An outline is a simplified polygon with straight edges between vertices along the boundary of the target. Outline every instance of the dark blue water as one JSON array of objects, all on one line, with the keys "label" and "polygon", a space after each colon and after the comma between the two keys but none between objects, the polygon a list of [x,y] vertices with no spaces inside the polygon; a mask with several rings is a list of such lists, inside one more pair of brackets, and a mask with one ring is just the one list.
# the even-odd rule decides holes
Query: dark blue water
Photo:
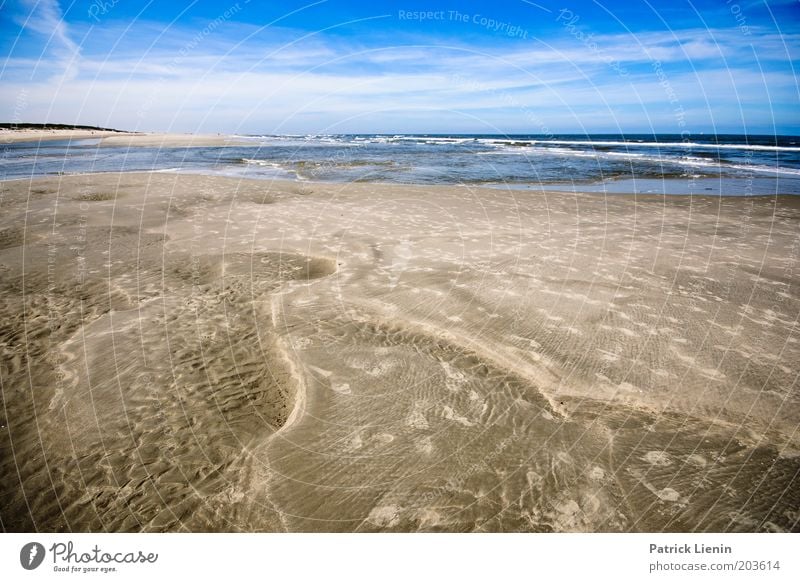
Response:
[{"label": "dark blue water", "polygon": [[800,194],[800,136],[660,135],[337,135],[315,136],[238,136],[243,143],[221,147],[105,147],[97,140],[58,141],[4,145],[0,159],[0,179],[26,178],[63,173],[126,171],[157,171],[205,173],[264,179],[313,180],[331,182],[374,182],[420,184],[460,184],[533,189],[684,194],[762,195],[777,194]]}]

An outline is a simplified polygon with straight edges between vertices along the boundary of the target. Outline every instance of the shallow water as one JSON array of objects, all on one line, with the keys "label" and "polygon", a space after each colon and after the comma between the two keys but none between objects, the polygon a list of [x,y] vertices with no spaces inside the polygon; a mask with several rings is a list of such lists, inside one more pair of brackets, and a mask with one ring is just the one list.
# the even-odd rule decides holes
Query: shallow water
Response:
[{"label": "shallow water", "polygon": [[335,135],[327,136],[239,136],[240,144],[221,147],[104,147],[96,140],[57,141],[5,145],[0,160],[0,180],[64,173],[131,171],[193,172],[251,178],[333,182],[375,182],[421,184],[457,184],[632,193],[749,195],[800,194],[800,138],[791,136],[750,136],[732,135],[683,137],[676,135],[511,136]]}]

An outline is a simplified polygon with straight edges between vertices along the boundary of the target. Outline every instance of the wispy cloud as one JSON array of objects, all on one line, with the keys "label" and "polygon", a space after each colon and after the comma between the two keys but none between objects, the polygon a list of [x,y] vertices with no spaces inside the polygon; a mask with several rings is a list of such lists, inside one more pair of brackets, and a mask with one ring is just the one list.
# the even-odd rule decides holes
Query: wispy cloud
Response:
[{"label": "wispy cloud", "polygon": [[[340,131],[479,131],[483,122],[502,131],[537,131],[530,121],[533,111],[554,130],[613,129],[616,122],[675,131],[678,119],[706,128],[726,124],[768,129],[769,124],[797,125],[797,83],[791,63],[800,56],[800,37],[752,25],[746,43],[737,28],[682,29],[592,35],[591,46],[561,28],[515,43],[497,43],[405,35],[401,31],[385,39],[323,34],[288,28],[261,28],[249,23],[226,22],[195,44],[196,31],[175,25],[167,34],[154,22],[139,22],[135,34],[123,39],[125,26],[108,21],[96,32],[85,25],[67,28],[56,1],[29,1],[25,26],[38,34],[50,34],[49,41],[71,75],[69,84],[41,83],[26,92],[32,114],[140,130],[268,132],[316,132],[335,127]],[[27,75],[36,58],[21,54],[8,60],[0,85],[0,105],[14,102],[15,81]],[[82,50],[71,40],[87,38]]]},{"label": "wispy cloud", "polygon": [[64,80],[71,80],[77,76],[81,49],[70,37],[67,25],[64,21],[60,5],[57,0],[22,0],[22,6],[25,10],[20,20],[23,27],[47,38],[47,41],[39,57],[40,62],[54,56],[61,67]]}]

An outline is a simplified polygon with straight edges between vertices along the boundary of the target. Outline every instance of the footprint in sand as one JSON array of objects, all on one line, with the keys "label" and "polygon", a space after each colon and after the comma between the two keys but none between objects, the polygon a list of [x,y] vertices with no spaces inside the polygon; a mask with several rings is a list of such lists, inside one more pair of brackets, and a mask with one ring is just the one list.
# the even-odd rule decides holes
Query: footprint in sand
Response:
[{"label": "footprint in sand", "polygon": [[590,470],[589,476],[592,480],[597,481],[601,481],[605,479],[605,472],[601,467],[595,466]]},{"label": "footprint in sand", "polygon": [[705,467],[707,464],[707,460],[702,456],[698,454],[692,454],[687,457],[686,461],[698,467]]},{"label": "footprint in sand", "polygon": [[447,406],[443,406],[443,416],[445,419],[457,422],[467,427],[471,427],[475,425],[464,417],[456,414],[452,407]]},{"label": "footprint in sand", "polygon": [[657,497],[663,501],[674,502],[678,501],[680,498],[680,494],[675,490],[671,488],[666,488],[653,492]]},{"label": "footprint in sand", "polygon": [[429,424],[427,419],[422,411],[418,409],[414,409],[409,415],[406,421],[406,424],[411,427],[417,429],[425,429],[429,428]]},{"label": "footprint in sand", "polygon": [[642,458],[646,461],[652,465],[657,466],[668,466],[672,464],[672,462],[668,454],[662,451],[650,451]]},{"label": "footprint in sand", "polygon": [[446,376],[446,382],[445,384],[447,389],[452,392],[456,392],[460,390],[460,388],[467,380],[466,376],[461,372],[455,369],[447,362],[440,362]]},{"label": "footprint in sand", "polygon": [[431,437],[427,437],[415,442],[415,446],[416,450],[429,456],[434,450],[434,446]]},{"label": "footprint in sand", "polygon": [[341,394],[348,395],[352,393],[349,383],[331,383],[331,389],[335,392]]},{"label": "footprint in sand", "polygon": [[378,527],[392,527],[398,524],[400,520],[400,508],[394,505],[374,507],[370,512],[367,520]]}]

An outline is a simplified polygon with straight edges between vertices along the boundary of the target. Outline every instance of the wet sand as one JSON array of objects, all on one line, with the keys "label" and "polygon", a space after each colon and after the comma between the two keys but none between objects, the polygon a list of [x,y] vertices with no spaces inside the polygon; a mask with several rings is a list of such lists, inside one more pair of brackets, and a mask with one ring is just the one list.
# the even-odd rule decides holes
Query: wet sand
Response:
[{"label": "wet sand", "polygon": [[800,528],[800,398],[797,385],[800,357],[800,200],[795,198],[614,197],[447,187],[283,183],[143,172],[0,182],[0,389],[0,524],[5,531],[789,531]]}]

